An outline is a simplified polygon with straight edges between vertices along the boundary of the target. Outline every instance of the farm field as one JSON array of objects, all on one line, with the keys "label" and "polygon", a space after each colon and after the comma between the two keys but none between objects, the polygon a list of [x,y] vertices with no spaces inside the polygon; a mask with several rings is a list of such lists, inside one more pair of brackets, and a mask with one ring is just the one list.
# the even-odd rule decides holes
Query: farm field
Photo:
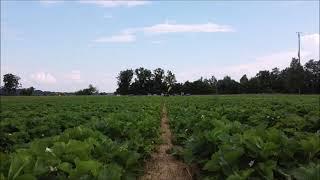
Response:
[{"label": "farm field", "polygon": [[176,156],[191,165],[196,169],[196,174],[199,179],[301,179],[320,179],[320,127],[319,96],[291,96],[277,95],[279,96],[267,95],[263,96],[259,95],[241,96],[218,96],[188,97],[184,98],[176,97],[170,97],[167,101],[169,112],[170,126],[175,137],[174,141],[176,146],[171,152]]},{"label": "farm field", "polygon": [[162,128],[161,117],[165,106],[172,135],[173,148],[166,153],[189,165],[194,179],[319,179],[320,165],[320,127],[319,96],[277,95],[227,95],[225,96],[191,96],[185,97],[177,96],[173,97],[147,96],[100,96],[22,97],[1,97],[1,111],[0,138],[1,142],[0,157],[0,169],[1,179],[131,179],[135,179],[144,174],[144,165],[162,142],[161,137]]},{"label": "farm field", "polygon": [[102,97],[86,96],[78,97],[1,97],[1,154],[0,179],[81,179],[133,179],[143,173],[143,160],[149,156],[158,140],[159,135],[161,103],[159,97],[146,98],[142,97]]}]

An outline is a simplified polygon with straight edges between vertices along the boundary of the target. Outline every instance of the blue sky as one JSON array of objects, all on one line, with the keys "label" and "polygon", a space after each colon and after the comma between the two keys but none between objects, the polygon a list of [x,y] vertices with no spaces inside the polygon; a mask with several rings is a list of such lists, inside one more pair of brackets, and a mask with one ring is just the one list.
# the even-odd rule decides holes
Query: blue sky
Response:
[{"label": "blue sky", "polygon": [[113,92],[116,88],[116,77],[120,70],[142,66],[151,69],[159,67],[173,71],[176,75],[178,81],[192,80],[213,75],[219,78],[228,75],[237,80],[244,74],[254,76],[257,71],[277,67],[283,68],[289,65],[291,58],[297,55],[297,31],[303,32],[302,43],[302,62],[312,59],[319,59],[319,1],[295,1],[291,2],[261,1],[247,2],[233,1],[229,2],[217,1],[72,1],[1,1],[1,76],[6,73],[13,73],[20,76],[23,87],[33,86],[37,89],[59,91],[73,91],[87,87],[89,83],[94,84],[101,91]]}]

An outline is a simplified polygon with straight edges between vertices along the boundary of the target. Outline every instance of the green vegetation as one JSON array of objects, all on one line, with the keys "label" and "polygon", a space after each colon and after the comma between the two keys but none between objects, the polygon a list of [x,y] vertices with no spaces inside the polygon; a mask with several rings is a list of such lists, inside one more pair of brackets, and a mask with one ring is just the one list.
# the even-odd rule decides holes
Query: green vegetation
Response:
[{"label": "green vegetation", "polygon": [[0,152],[0,179],[110,179],[114,180],[127,179],[134,179],[143,174],[143,167],[145,160],[149,158],[156,144],[160,143],[160,114],[163,102],[166,106],[169,114],[170,127],[174,136],[173,142],[175,146],[170,153],[193,167],[197,167],[196,176],[200,179],[298,179],[319,179],[320,161],[320,127],[319,96],[310,95],[229,95],[225,96],[153,97],[145,96],[136,97],[132,96],[94,96],[28,97],[17,96],[7,97],[1,97]]},{"label": "green vegetation", "polygon": [[320,61],[310,60],[302,66],[299,60],[293,57],[290,66],[282,70],[278,68],[273,68],[272,71],[264,70],[259,71],[255,76],[248,79],[247,75],[245,74],[241,77],[239,82],[233,79],[229,76],[225,76],[223,79],[217,80],[213,75],[208,79],[202,77],[194,81],[187,81],[183,83],[178,83],[174,73],[170,71],[165,72],[162,68],[158,68],[153,71],[141,67],[135,70],[129,69],[120,72],[117,78],[118,80],[118,88],[116,93],[124,95],[129,94],[141,95],[152,94],[190,94],[197,95],[220,94],[258,93],[280,93],[313,94],[320,94]]},{"label": "green vegetation", "polygon": [[[221,94],[239,94],[244,93],[248,94],[265,93],[280,93],[303,94],[320,94],[320,60],[316,61],[312,59],[307,62],[302,66],[299,60],[293,57],[290,66],[282,70],[278,68],[273,68],[272,71],[266,70],[259,71],[255,76],[248,79],[246,74],[243,75],[238,82],[229,76],[225,76],[223,79],[217,80],[213,75],[208,79],[202,77],[192,82],[188,81],[182,83],[178,83],[174,73],[170,71],[165,72],[165,70],[158,68],[152,71],[148,69],[141,67],[134,70],[128,69],[120,72],[117,77],[118,88],[116,90],[115,94],[125,95],[132,94],[130,95],[165,94],[187,94],[198,95]],[[5,74],[3,78],[4,86],[0,88],[0,95],[65,95],[69,94],[78,95],[96,95],[100,93],[97,88],[90,84],[89,87],[75,92],[64,93],[35,91],[33,87],[25,89],[17,89],[20,85],[18,76],[11,74]],[[101,95],[106,94],[102,92]]]},{"label": "green vegetation", "polygon": [[319,96],[293,96],[254,95],[250,96],[214,96],[192,97],[170,97],[167,101],[169,112],[170,126],[175,136],[175,142],[177,147],[173,149],[172,153],[186,162],[191,165],[196,165],[200,170],[198,176],[202,179],[286,179],[294,178],[297,179],[319,179],[320,161],[320,127]]},{"label": "green vegetation", "polygon": [[77,97],[1,97],[1,132],[0,137],[1,141],[0,166],[1,179],[50,179],[54,178],[63,179],[131,179],[143,173],[143,161],[149,156],[158,140],[160,123],[161,101],[160,97],[105,97],[85,96]]}]

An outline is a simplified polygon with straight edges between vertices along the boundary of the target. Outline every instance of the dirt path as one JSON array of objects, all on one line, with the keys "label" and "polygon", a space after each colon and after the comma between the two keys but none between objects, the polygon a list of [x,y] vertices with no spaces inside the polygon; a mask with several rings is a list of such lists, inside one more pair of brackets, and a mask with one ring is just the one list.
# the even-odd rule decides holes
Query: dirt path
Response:
[{"label": "dirt path", "polygon": [[145,170],[145,174],[139,179],[144,180],[193,180],[187,165],[182,162],[177,160],[172,156],[166,152],[173,147],[171,140],[172,135],[169,127],[166,107],[164,105],[162,110],[161,129],[162,132],[161,137],[164,144],[160,144],[157,149],[157,152],[151,155],[151,159],[146,163]]}]

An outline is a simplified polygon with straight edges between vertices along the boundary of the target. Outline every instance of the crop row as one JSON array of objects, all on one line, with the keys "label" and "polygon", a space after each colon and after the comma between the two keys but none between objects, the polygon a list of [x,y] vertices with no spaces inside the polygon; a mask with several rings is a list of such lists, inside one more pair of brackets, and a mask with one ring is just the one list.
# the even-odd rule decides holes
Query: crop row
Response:
[{"label": "crop row", "polygon": [[161,102],[160,98],[108,97],[40,97],[23,97],[17,98],[12,97],[2,99],[1,124],[1,144],[0,167],[1,179],[99,179],[133,179],[143,173],[143,162],[148,157],[159,140],[159,132]]},{"label": "crop row", "polygon": [[174,142],[176,146],[172,151],[172,154],[183,160],[194,168],[199,179],[289,179],[319,179],[320,175],[320,131],[319,96],[221,96],[211,97],[205,96],[203,97],[190,97],[186,98],[174,97],[169,98],[166,103],[168,106],[169,112],[170,126],[175,136]]}]

